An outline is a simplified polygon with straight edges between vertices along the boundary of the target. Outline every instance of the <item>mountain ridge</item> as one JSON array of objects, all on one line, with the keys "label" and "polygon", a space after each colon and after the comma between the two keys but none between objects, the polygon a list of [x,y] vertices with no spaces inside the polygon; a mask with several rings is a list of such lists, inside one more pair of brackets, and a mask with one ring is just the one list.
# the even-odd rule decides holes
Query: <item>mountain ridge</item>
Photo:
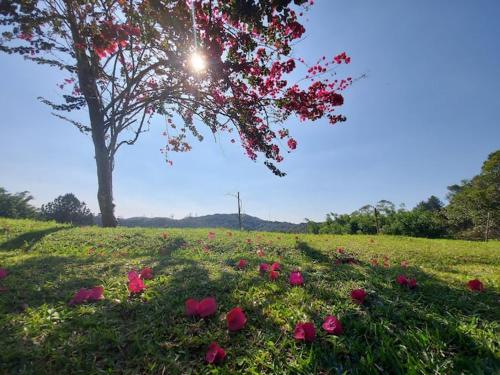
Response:
[{"label": "mountain ridge", "polygon": [[[126,227],[145,227],[168,228],[200,228],[207,227],[216,228],[239,229],[238,214],[213,214],[194,217],[190,216],[180,219],[174,219],[166,217],[142,217],[118,218],[119,225]],[[306,227],[306,223],[301,223],[297,224],[288,222],[278,221],[272,221],[264,220],[254,216],[244,214],[241,215],[242,221],[242,226],[244,230],[259,231],[280,232],[301,233],[305,232]]]}]

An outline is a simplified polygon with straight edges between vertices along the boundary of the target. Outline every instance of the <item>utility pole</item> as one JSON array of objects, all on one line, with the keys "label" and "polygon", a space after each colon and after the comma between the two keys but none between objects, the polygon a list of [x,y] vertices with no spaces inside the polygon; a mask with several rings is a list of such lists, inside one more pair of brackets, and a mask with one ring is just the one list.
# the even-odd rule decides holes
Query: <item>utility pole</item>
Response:
[{"label": "utility pole", "polygon": [[490,212],[488,212],[486,221],[485,236],[485,240],[487,243],[489,234],[490,218]]},{"label": "utility pole", "polygon": [[239,226],[240,232],[242,229],[241,212],[241,206],[240,193],[238,192],[237,191],[238,208],[238,216]]},{"label": "utility pole", "polygon": [[242,205],[241,204],[240,194],[238,191],[237,194],[225,194],[237,198],[238,210],[238,217],[239,229],[241,232],[242,228],[241,210]]},{"label": "utility pole", "polygon": [[374,207],[374,212],[376,224],[376,229],[378,235],[380,231],[379,222],[379,218],[378,211],[376,207]]}]

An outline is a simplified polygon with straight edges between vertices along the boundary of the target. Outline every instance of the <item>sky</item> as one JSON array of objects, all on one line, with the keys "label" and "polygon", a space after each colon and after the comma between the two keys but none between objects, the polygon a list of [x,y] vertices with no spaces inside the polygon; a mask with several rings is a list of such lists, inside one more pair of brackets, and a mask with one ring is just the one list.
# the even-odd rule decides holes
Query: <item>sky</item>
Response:
[{"label": "sky", "polygon": [[[252,162],[238,145],[208,137],[201,143],[194,141],[192,152],[172,155],[173,167],[167,166],[159,150],[164,146],[163,119],[156,119],[135,146],[121,149],[117,157],[114,178],[114,195],[117,216],[166,216],[178,218],[216,213],[232,213],[236,211],[236,199],[229,195],[240,191],[244,213],[270,220],[301,222],[306,218],[322,221],[328,212],[347,213],[384,199],[411,207],[432,195],[445,199],[447,186],[476,175],[488,154],[500,148],[500,3],[496,0],[349,0],[317,0],[307,16],[305,39],[297,45],[294,54],[314,63],[321,55],[332,56],[344,51],[352,58],[352,62],[338,70],[339,76],[366,77],[357,81],[345,94],[345,104],[340,111],[348,117],[346,122],[331,127],[326,120],[307,124],[291,118],[286,124],[299,145],[280,165],[287,174],[283,179],[275,176],[260,161]],[[51,116],[49,108],[37,100],[38,96],[56,97],[58,90],[56,84],[66,78],[60,71],[31,64],[18,57],[1,54],[0,60],[0,185],[12,192],[28,190],[35,196],[34,204],[38,206],[71,191],[97,214],[97,185],[92,142],[68,123]]]}]

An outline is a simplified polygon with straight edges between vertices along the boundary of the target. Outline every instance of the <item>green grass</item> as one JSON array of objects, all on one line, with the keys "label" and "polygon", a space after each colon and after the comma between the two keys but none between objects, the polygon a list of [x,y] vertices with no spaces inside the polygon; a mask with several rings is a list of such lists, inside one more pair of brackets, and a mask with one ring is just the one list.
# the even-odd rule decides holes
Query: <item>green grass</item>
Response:
[{"label": "green grass", "polygon": [[[0,284],[9,290],[0,294],[0,374],[89,374],[93,373],[160,374],[225,373],[271,374],[402,373],[406,374],[453,373],[499,374],[500,370],[500,241],[486,243],[384,236],[293,235],[264,233],[234,233],[230,237],[225,230],[216,230],[216,239],[208,240],[208,230],[74,228],[53,223],[0,219],[0,265],[11,272]],[[184,302],[188,297],[201,298],[212,295],[217,298],[219,308],[215,318],[198,320],[184,317]],[[126,271],[144,266],[154,267],[155,279],[146,282],[148,288],[141,297],[128,298]],[[104,285],[106,300],[72,307],[67,304],[78,288]],[[228,333],[223,315],[234,306],[243,307],[248,319],[247,327],[238,333]],[[313,344],[294,342],[293,330],[297,321],[315,321],[319,336]],[[228,352],[225,362],[217,366],[204,364],[204,356],[209,343],[215,340]],[[344,324],[343,336],[328,336],[319,328],[326,314],[335,314]],[[276,283],[258,274],[258,265],[263,261],[280,261],[284,269]],[[394,279],[400,272],[417,277],[418,290],[410,291],[395,285]],[[336,265],[336,246],[341,246],[361,261],[355,265]],[[359,286],[370,292],[367,303],[360,307],[350,302],[349,291]],[[305,286],[293,288],[288,285],[288,273],[297,266],[303,271]],[[477,276],[487,287],[484,293],[471,293],[464,284]],[[389,256],[390,267],[372,267],[370,258]],[[233,265],[241,258],[247,259],[250,266],[238,272]],[[266,255],[261,259],[255,252],[261,247]],[[399,265],[403,259],[410,263],[406,270]]]}]

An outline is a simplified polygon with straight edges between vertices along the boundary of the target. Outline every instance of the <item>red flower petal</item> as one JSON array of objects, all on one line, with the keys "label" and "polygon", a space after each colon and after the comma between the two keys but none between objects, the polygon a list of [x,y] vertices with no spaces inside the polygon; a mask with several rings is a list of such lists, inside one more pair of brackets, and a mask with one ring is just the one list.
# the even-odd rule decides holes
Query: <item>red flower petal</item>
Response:
[{"label": "red flower petal", "polygon": [[279,272],[272,270],[269,273],[269,279],[272,281],[276,280],[279,276]]},{"label": "red flower petal", "polygon": [[129,281],[128,288],[131,293],[133,293],[137,294],[142,292],[146,288],[144,284],[143,280],[138,277],[134,278],[133,278]]},{"label": "red flower petal", "polygon": [[198,305],[197,312],[198,315],[203,318],[210,316],[216,313],[217,309],[217,305],[216,300],[214,297],[208,297],[201,300]]},{"label": "red flower petal", "polygon": [[230,331],[237,331],[242,329],[245,325],[247,321],[247,319],[244,313],[241,308],[237,307],[235,307],[227,313],[226,319],[227,321],[227,326]]},{"label": "red flower petal", "polygon": [[127,277],[128,275],[128,280],[131,281],[135,279],[140,278],[139,274],[134,270],[130,270],[132,271],[128,272]]},{"label": "red flower petal", "polygon": [[141,271],[140,276],[141,279],[144,279],[148,280],[153,278],[153,273],[152,268],[148,267],[146,267]]},{"label": "red flower petal", "polygon": [[408,279],[408,285],[407,283],[408,288],[413,289],[415,289],[417,287],[417,283],[416,279]]},{"label": "red flower petal", "polygon": [[194,316],[198,314],[198,310],[199,302],[196,300],[191,298],[185,301],[185,314],[188,316]]},{"label": "red flower petal", "polygon": [[408,283],[408,279],[403,275],[399,275],[396,277],[396,281],[399,285],[403,286],[406,286]]},{"label": "red flower petal", "polygon": [[88,301],[96,301],[104,299],[103,292],[104,294],[104,288],[101,286],[97,286],[88,290],[88,295],[87,297]]},{"label": "red flower petal", "polygon": [[85,288],[81,288],[74,296],[72,299],[69,303],[71,305],[80,304],[86,302],[88,298],[89,294],[89,290]]},{"label": "red flower petal", "polygon": [[295,326],[294,337],[295,339],[300,341],[311,342],[315,340],[316,334],[314,323],[310,322],[304,323],[300,322]]},{"label": "red flower petal", "polygon": [[473,279],[468,282],[468,286],[470,290],[475,291],[480,291],[480,292],[484,291],[484,286],[482,282],[478,279]]},{"label": "red flower petal", "polygon": [[274,271],[280,271],[281,269],[281,267],[279,263],[277,262],[273,263],[271,266],[271,270]]},{"label": "red flower petal", "polygon": [[329,315],[325,318],[325,319],[322,325],[323,329],[330,334],[337,335],[339,335],[343,333],[343,328],[341,323],[335,316]]},{"label": "red flower petal", "polygon": [[0,279],[1,279],[5,278],[8,274],[9,273],[7,269],[1,268],[0,269]]},{"label": "red flower petal", "polygon": [[302,285],[304,281],[303,278],[302,274],[298,271],[295,271],[291,272],[289,279],[290,284],[293,286]]},{"label": "red flower petal", "polygon": [[261,263],[259,267],[259,271],[262,273],[264,273],[268,272],[270,268],[269,264],[265,263]]},{"label": "red flower petal", "polygon": [[367,294],[363,289],[356,289],[352,291],[351,292],[351,297],[354,302],[359,304],[363,304]]},{"label": "red flower petal", "polygon": [[206,361],[211,364],[219,363],[225,358],[226,354],[224,350],[215,342],[212,342],[209,346],[205,357]]},{"label": "red flower petal", "polygon": [[242,269],[246,267],[248,263],[246,260],[242,259],[238,261],[237,267],[238,269]]}]

